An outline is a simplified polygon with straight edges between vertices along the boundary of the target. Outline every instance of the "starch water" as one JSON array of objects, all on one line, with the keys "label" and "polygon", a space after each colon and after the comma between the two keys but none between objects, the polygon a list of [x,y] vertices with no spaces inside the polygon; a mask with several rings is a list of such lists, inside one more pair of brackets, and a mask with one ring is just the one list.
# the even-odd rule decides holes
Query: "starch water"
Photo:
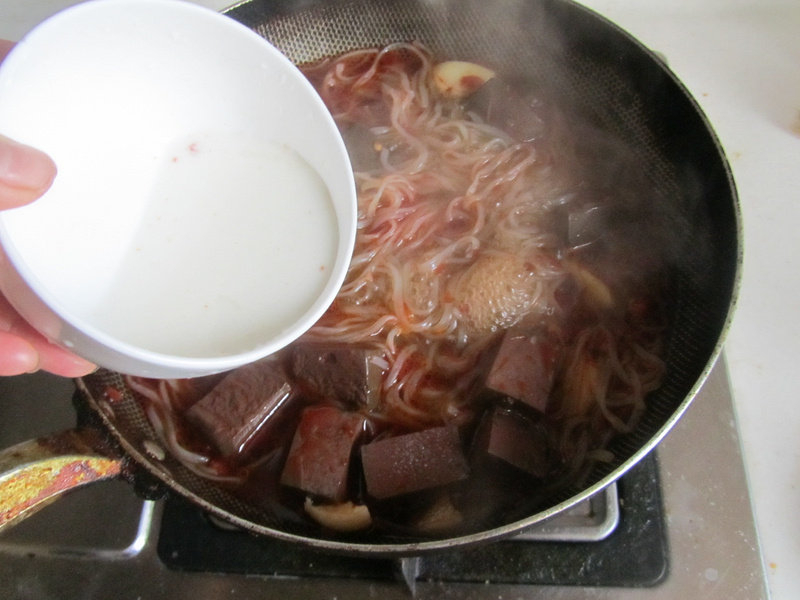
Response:
[{"label": "starch water", "polygon": [[309,311],[324,288],[333,267],[338,241],[335,211],[326,185],[310,165],[285,145],[238,137],[206,135],[177,139],[165,152],[144,213],[104,294],[85,308],[87,319],[117,339],[155,352],[191,357],[208,357],[247,351],[267,339],[275,337]]}]

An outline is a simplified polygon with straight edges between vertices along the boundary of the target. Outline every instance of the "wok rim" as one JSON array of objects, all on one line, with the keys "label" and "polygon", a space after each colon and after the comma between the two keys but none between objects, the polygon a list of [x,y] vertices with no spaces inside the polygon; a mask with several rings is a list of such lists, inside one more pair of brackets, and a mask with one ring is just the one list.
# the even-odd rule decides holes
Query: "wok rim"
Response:
[{"label": "wok rim", "polygon": [[[252,534],[279,540],[333,553],[359,556],[395,558],[420,555],[437,551],[467,548],[504,539],[570,508],[594,495],[619,479],[658,446],[685,413],[701,389],[720,356],[733,319],[742,281],[743,253],[743,232],[741,208],[733,172],[722,145],[708,118],[695,98],[668,65],[662,56],[647,47],[630,33],[600,14],[572,0],[554,0],[559,4],[584,12],[605,26],[609,35],[623,36],[650,60],[670,81],[689,104],[688,108],[700,119],[703,131],[694,132],[712,142],[725,176],[726,202],[730,204],[735,227],[736,256],[730,281],[730,295],[726,312],[712,349],[698,377],[683,400],[653,435],[624,461],[598,481],[559,503],[521,519],[499,526],[467,534],[421,541],[376,543],[342,541],[296,534],[259,524],[225,510],[182,485],[156,465],[155,461],[129,442],[103,411],[81,378],[77,380],[78,386],[93,411],[98,414],[107,430],[130,458],[174,492],[206,512]],[[263,2],[263,0],[243,0],[221,11],[229,16],[240,8]],[[244,22],[250,28],[255,24]]]}]

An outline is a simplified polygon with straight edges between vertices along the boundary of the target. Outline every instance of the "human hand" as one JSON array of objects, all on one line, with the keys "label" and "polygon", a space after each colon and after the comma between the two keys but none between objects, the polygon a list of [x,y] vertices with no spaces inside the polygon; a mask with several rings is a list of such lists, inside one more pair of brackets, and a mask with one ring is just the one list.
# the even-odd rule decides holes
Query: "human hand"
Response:
[{"label": "human hand", "polygon": [[[41,369],[60,375],[71,377],[84,375],[95,369],[95,365],[51,343],[29,325],[12,307],[4,297],[0,294],[0,375],[16,375]],[[19,143],[0,135],[0,209],[9,209],[29,203],[41,196],[51,186],[56,174],[56,166],[49,156],[33,148]],[[0,40],[0,62],[14,46],[12,42]]]}]

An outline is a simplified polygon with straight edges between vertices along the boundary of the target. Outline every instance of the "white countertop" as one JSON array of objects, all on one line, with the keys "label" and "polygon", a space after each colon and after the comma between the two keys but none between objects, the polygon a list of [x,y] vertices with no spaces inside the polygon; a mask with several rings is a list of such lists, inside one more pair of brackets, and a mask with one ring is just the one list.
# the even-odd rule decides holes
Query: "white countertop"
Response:
[{"label": "white countertop", "polygon": [[797,362],[800,351],[800,321],[796,313],[800,291],[800,258],[794,246],[800,221],[800,3],[795,0],[584,0],[584,4],[613,20],[652,49],[664,53],[672,69],[697,99],[714,127],[729,158],[739,192],[744,228],[744,265],[742,286],[733,322],[725,345],[740,433],[770,591],[774,600],[800,599],[800,580],[795,573],[800,563],[800,404],[797,400],[800,389]]},{"label": "white countertop", "polygon": [[[800,321],[794,313],[800,293],[800,254],[793,248],[800,220],[800,0],[582,0],[584,4],[611,19],[667,58],[671,67],[702,106],[726,150],[737,183],[743,215],[745,255],[742,287],[734,320],[725,348],[746,464],[772,599],[789,600],[800,598],[800,581],[795,572],[800,563],[800,382],[796,360],[800,353]],[[74,0],[1,0],[0,5],[0,38],[16,39],[56,10],[78,2]],[[232,3],[228,0],[192,0],[217,10]]]}]

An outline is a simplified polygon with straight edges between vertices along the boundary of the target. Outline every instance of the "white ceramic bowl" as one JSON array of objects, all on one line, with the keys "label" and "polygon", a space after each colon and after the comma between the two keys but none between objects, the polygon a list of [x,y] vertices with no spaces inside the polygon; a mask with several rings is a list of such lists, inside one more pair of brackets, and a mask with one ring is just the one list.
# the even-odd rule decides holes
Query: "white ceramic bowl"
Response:
[{"label": "white ceramic bowl", "polygon": [[343,281],[352,253],[356,227],[355,187],[346,150],[329,112],[303,75],[278,51],[258,35],[229,18],[195,5],[172,0],[100,0],[77,5],[40,24],[16,46],[0,68],[0,133],[49,153],[59,172],[49,193],[29,206],[0,213],[0,288],[19,312],[43,334],[102,366],[126,373],[157,377],[188,377],[227,370],[275,352],[305,332],[331,304]]}]

